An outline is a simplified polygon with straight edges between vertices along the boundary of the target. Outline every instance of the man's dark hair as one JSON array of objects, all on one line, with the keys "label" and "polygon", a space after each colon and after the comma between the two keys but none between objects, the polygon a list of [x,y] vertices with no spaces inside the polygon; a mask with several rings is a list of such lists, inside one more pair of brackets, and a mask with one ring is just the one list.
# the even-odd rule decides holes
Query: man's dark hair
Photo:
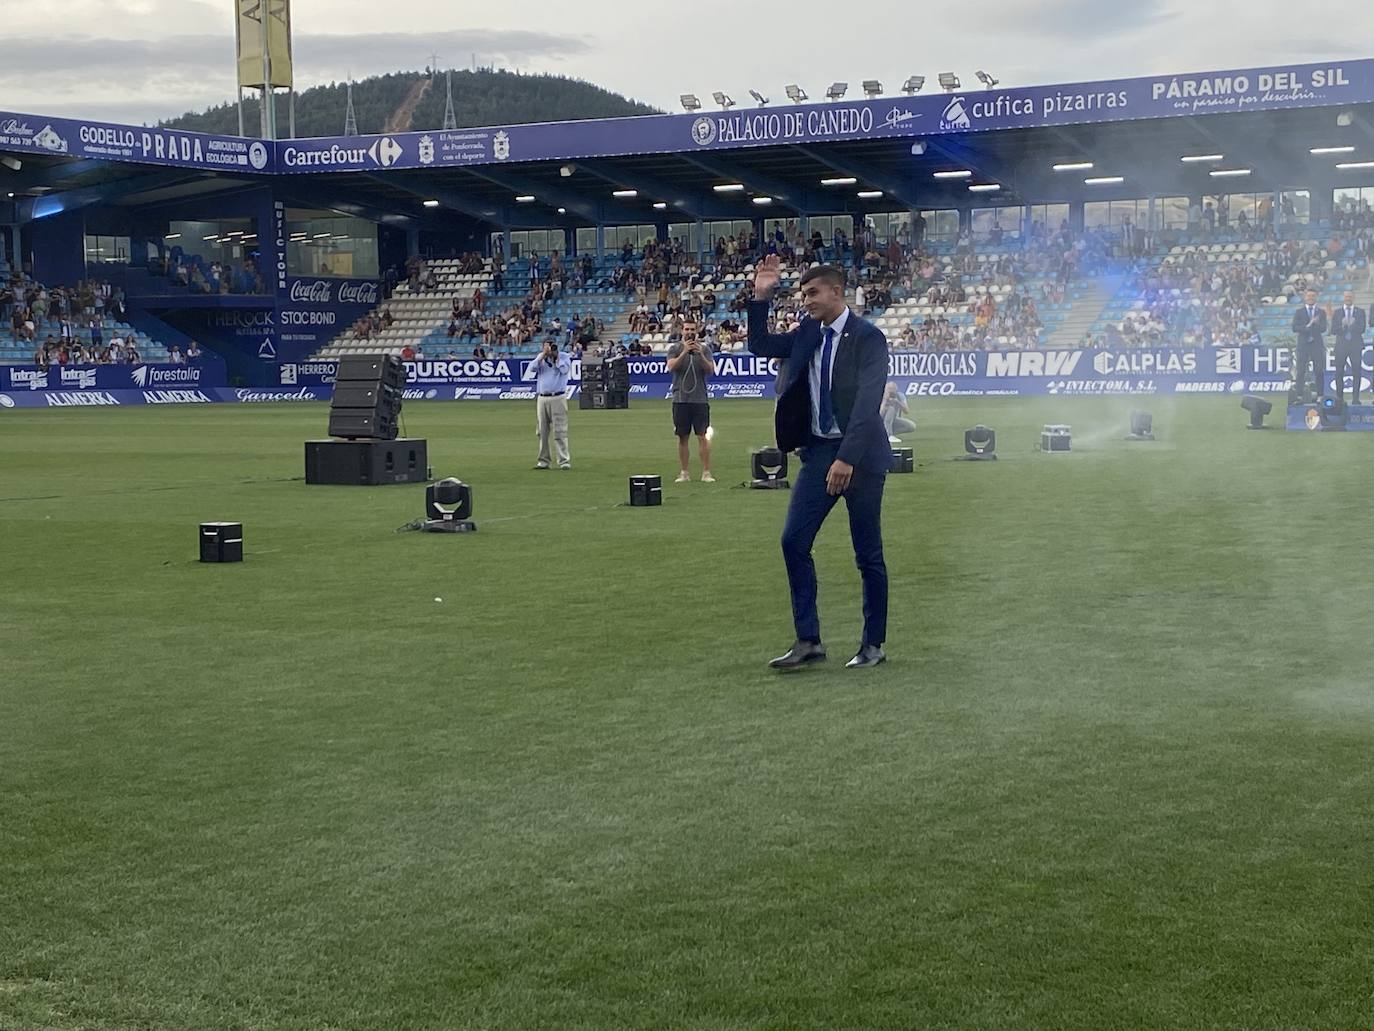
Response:
[{"label": "man's dark hair", "polygon": [[842,269],[833,265],[817,265],[807,270],[801,277],[798,286],[803,286],[814,280],[820,280],[843,291],[846,281],[846,276]]}]

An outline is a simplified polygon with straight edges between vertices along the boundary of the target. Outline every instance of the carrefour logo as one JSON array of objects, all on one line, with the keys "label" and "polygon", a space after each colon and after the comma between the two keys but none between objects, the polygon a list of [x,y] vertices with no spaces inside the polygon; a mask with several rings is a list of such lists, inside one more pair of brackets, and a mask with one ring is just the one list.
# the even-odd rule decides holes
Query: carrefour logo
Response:
[{"label": "carrefour logo", "polygon": [[714,119],[703,116],[695,119],[691,128],[691,135],[694,143],[700,146],[707,146],[715,141],[717,132]]}]

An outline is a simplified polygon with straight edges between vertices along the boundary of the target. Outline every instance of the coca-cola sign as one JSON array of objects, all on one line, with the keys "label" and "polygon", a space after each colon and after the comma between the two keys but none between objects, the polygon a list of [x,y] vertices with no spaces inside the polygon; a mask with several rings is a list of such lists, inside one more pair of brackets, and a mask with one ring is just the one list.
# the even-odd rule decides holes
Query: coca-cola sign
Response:
[{"label": "coca-cola sign", "polygon": [[333,289],[331,283],[321,280],[311,282],[296,280],[290,283],[289,296],[291,301],[298,302],[331,303],[333,299]]},{"label": "coca-cola sign", "polygon": [[379,296],[377,283],[372,281],[353,281],[345,280],[333,281],[320,279],[314,280],[293,279],[289,284],[288,295],[292,302],[300,303],[335,304],[337,287],[337,303],[358,305],[371,307],[378,303]]},{"label": "coca-cola sign", "polygon": [[378,300],[378,291],[376,282],[363,282],[349,283],[340,283],[339,292],[339,303],[347,303],[364,304],[370,306],[375,305]]}]

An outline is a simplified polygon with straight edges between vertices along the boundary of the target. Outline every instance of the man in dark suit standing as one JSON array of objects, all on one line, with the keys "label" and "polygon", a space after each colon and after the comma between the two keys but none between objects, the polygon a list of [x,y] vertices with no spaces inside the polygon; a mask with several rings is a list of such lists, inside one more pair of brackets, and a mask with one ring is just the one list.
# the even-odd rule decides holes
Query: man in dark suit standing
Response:
[{"label": "man in dark suit standing", "polygon": [[891,462],[891,447],[879,412],[888,373],[888,341],[878,328],[849,309],[845,301],[845,275],[837,266],[819,266],[809,269],[799,281],[801,300],[808,317],[793,332],[769,333],[769,301],[780,280],[779,258],[771,254],[759,263],[755,276],[753,301],[748,305],[748,347],[754,355],[785,360],[786,368],[779,385],[775,419],[776,442],[782,451],[797,451],[802,464],[792,494],[781,543],[788,575],[797,641],[787,653],[769,662],[776,669],[793,669],[825,660],[816,602],[817,584],[811,546],[822,524],[840,497],[845,497],[856,560],[862,578],[864,629],[859,649],[846,668],[873,667],[887,660],[882,648],[886,634],[888,580],[883,556],[880,517],[885,477]]},{"label": "man in dark suit standing", "polygon": [[1358,405],[1361,389],[1363,337],[1367,324],[1365,311],[1354,304],[1354,293],[1348,290],[1343,294],[1343,304],[1330,315],[1331,330],[1334,340],[1335,378],[1337,396],[1344,400],[1344,377],[1348,365],[1350,369],[1353,386],[1352,403]]},{"label": "man in dark suit standing", "polygon": [[1305,292],[1305,302],[1295,313],[1292,324],[1292,329],[1297,339],[1295,362],[1295,387],[1300,398],[1306,395],[1306,371],[1309,364],[1312,368],[1315,395],[1314,399],[1323,395],[1326,366],[1326,351],[1323,337],[1327,329],[1327,313],[1316,304],[1317,294],[1313,289]]}]

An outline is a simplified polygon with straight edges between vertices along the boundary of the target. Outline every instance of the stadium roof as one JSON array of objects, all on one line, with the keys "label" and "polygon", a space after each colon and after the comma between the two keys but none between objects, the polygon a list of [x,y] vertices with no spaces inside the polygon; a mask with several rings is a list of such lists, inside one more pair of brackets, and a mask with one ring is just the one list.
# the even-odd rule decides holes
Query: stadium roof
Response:
[{"label": "stadium roof", "polygon": [[[1374,58],[1326,63],[1050,86],[979,90],[719,112],[276,142],[0,113],[0,149],[18,156],[20,170],[0,169],[0,189],[29,198],[18,214],[36,217],[86,201],[131,206],[223,193],[270,180],[277,192],[381,221],[422,225],[435,217],[422,201],[493,224],[518,227],[671,221],[964,206],[979,195],[982,203],[1018,203],[1279,189],[1356,174],[1335,170],[1336,161],[1374,157]],[[1225,168],[1250,169],[1250,175],[1222,180],[1209,174]],[[1312,155],[1312,148],[1355,147],[1343,156]],[[999,185],[996,193],[970,194],[969,185]],[[1218,161],[1182,162],[1186,155],[1218,155]],[[934,178],[941,171],[968,171],[967,178]],[[1056,172],[1054,164],[1093,166]],[[1125,179],[1088,185],[1085,178]]]}]

